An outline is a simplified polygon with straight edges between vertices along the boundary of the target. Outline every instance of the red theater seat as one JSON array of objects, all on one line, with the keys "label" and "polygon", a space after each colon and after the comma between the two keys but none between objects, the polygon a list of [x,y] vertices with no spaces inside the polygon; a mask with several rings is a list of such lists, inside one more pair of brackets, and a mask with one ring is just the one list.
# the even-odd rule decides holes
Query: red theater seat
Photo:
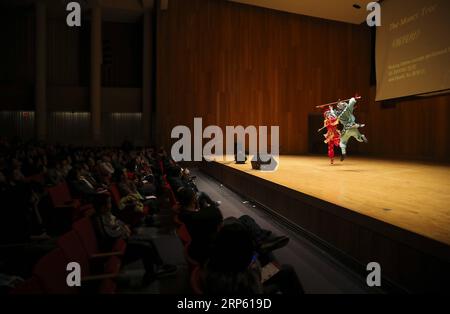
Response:
[{"label": "red theater seat", "polygon": [[82,275],[88,274],[91,272],[89,262],[89,257],[76,232],[72,230],[59,238],[57,242],[58,246],[62,249],[66,258],[71,261],[79,263],[81,267],[82,271]]},{"label": "red theater seat", "polygon": [[179,218],[178,214],[175,214],[174,217],[174,223],[175,223],[177,227],[181,226],[183,223]]},{"label": "red theater seat", "polygon": [[162,184],[163,193],[169,200],[170,207],[175,211],[178,212],[180,207],[172,188],[170,184],[167,179],[167,175],[164,175],[163,178],[163,186]]},{"label": "red theater seat", "polygon": [[91,259],[84,247],[78,235],[75,231],[70,231],[58,239],[58,246],[63,250],[66,257],[71,261],[79,263],[83,272],[81,276],[88,276],[99,273],[103,274],[107,273],[110,274],[119,274],[121,266],[121,261],[119,258],[117,263],[116,259],[113,263],[109,264],[111,257],[107,258],[106,261],[102,259]]},{"label": "red theater seat", "polygon": [[68,187],[66,183],[65,182],[58,185],[51,187],[48,188],[48,191],[53,207],[61,207],[71,205],[73,205],[73,200]]},{"label": "red theater seat", "polygon": [[202,282],[201,277],[202,272],[200,267],[197,267],[192,271],[190,280],[191,284],[191,287],[194,293],[198,295],[203,295],[203,291],[201,283]]},{"label": "red theater seat", "polygon": [[177,235],[181,241],[183,245],[184,246],[190,243],[191,241],[191,237],[188,231],[188,230],[184,224],[181,224],[177,229]]},{"label": "red theater seat", "polygon": [[95,211],[91,204],[82,205],[78,199],[73,199],[68,186],[67,183],[64,182],[56,186],[48,188],[48,192],[53,208],[58,211],[58,214],[64,215],[73,221],[81,218],[87,216],[92,215]]},{"label": "red theater seat", "polygon": [[192,271],[196,268],[200,266],[200,264],[194,259],[189,255],[189,248],[190,244],[188,244],[184,246],[184,256],[187,263],[190,271]]},{"label": "red theater seat", "polygon": [[[38,279],[39,284],[44,294],[78,294],[84,291],[90,291],[94,293],[98,292],[111,294],[114,293],[115,287],[115,283],[110,282],[117,276],[113,274],[105,274],[93,276],[86,276],[83,272],[83,266],[81,265],[81,287],[69,287],[67,283],[67,277],[69,273],[67,270],[67,265],[73,261],[67,258],[64,252],[61,248],[57,248],[39,260],[35,266],[33,272],[33,276]],[[121,262],[116,258],[111,258],[105,266],[106,269],[110,270],[116,268],[118,263]]]},{"label": "red theater seat", "polygon": [[122,197],[118,188],[116,184],[114,183],[110,185],[110,191],[114,204],[118,207]]},{"label": "red theater seat", "polygon": [[124,253],[126,248],[126,243],[122,239],[118,239],[115,243],[111,252],[100,252],[98,246],[97,240],[94,229],[91,222],[89,218],[83,218],[73,224],[73,229],[77,234],[80,239],[83,246],[89,257],[90,258],[104,258],[108,257],[117,256],[121,257]]},{"label": "red theater seat", "polygon": [[75,294],[79,293],[79,288],[75,287],[69,287],[66,282],[66,278],[68,274],[66,267],[70,261],[65,256],[63,251],[59,248],[54,250],[39,260],[35,266],[32,275],[38,278],[44,293],[49,294]]}]

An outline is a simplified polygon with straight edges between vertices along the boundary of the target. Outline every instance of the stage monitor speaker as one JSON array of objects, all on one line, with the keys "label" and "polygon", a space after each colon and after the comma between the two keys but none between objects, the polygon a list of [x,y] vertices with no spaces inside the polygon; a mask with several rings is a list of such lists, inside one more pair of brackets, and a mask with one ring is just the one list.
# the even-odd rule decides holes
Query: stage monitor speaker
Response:
[{"label": "stage monitor speaker", "polygon": [[246,164],[247,160],[248,159],[246,154],[243,152],[237,152],[239,153],[235,154],[235,163],[238,164]]},{"label": "stage monitor speaker", "polygon": [[[263,156],[265,158],[261,158],[262,156],[260,155],[256,156],[258,157],[254,156],[251,162],[253,171],[254,170],[261,170],[263,166],[272,164],[272,161],[274,165],[275,163],[273,156]],[[263,161],[264,160],[266,161]]]}]

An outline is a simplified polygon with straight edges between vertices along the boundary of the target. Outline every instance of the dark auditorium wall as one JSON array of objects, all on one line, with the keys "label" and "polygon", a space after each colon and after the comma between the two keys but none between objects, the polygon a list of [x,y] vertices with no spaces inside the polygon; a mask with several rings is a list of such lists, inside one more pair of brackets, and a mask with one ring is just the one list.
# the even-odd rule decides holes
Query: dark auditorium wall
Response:
[{"label": "dark auditorium wall", "polygon": [[[170,147],[173,142],[170,138],[172,128],[177,125],[192,126],[194,117],[203,117],[203,125],[280,125],[280,149],[283,154],[309,153],[308,116],[319,113],[314,106],[358,93],[365,97],[358,109],[358,118],[368,124],[366,132],[371,142],[366,145],[352,144],[351,151],[383,157],[399,157],[441,160],[448,160],[450,153],[449,127],[444,118],[449,114],[450,96],[396,102],[395,108],[384,108],[374,101],[374,88],[370,86],[371,56],[371,36],[369,28],[364,25],[354,25],[297,15],[218,0],[170,0],[168,10],[158,12],[157,95],[157,116],[156,137],[160,143]],[[322,125],[316,125],[312,128],[318,129]]]},{"label": "dark auditorium wall", "polygon": [[49,86],[89,86],[89,57],[90,53],[89,40],[89,29],[87,21],[84,28],[71,28],[67,27],[66,22],[63,18],[53,18],[49,17],[47,21],[47,80]]},{"label": "dark auditorium wall", "polygon": [[[82,27],[69,28],[66,24],[65,7],[62,2],[54,1],[49,3],[47,11],[47,116],[48,140],[52,142],[64,142],[78,144],[90,144],[90,129],[90,23],[89,13],[83,16]],[[132,139],[141,144],[144,138],[142,128],[142,68],[143,30],[142,17],[136,14],[135,19],[121,20],[114,20],[114,16],[107,18],[108,12],[105,8],[105,17],[102,24],[103,45],[102,84],[102,119],[103,141],[104,145],[117,145],[126,138]],[[34,128],[35,92],[35,10],[32,2],[15,7],[0,6],[0,41],[2,45],[0,52],[0,136],[31,138],[35,136]]]},{"label": "dark auditorium wall", "polygon": [[0,54],[0,60],[1,64],[0,71],[0,105],[2,110],[15,110],[19,108],[25,110],[33,109],[33,107],[35,68],[34,30],[35,26],[32,9],[21,10],[17,9],[5,9],[0,10],[0,41],[1,45]]},{"label": "dark auditorium wall", "polygon": [[142,79],[142,27],[141,23],[131,23],[103,22],[103,70],[102,74],[103,86],[108,87],[141,87]]}]

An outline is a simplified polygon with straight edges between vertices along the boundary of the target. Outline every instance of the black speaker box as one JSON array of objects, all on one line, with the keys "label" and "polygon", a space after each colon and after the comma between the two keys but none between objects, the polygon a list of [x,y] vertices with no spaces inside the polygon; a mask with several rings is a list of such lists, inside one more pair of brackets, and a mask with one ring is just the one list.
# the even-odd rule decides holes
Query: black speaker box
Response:
[{"label": "black speaker box", "polygon": [[270,156],[264,156],[265,158],[263,159],[268,161],[263,161],[260,155],[256,158],[254,157],[251,162],[253,171],[254,170],[261,170],[261,166],[264,165],[270,165],[273,159],[273,158],[271,155],[269,159],[268,157]]}]

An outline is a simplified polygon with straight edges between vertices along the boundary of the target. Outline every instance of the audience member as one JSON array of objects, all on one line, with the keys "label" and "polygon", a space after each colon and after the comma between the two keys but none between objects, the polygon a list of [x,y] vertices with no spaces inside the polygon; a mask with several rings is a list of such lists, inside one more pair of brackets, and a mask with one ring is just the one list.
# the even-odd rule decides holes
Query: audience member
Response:
[{"label": "audience member", "polygon": [[101,248],[106,251],[111,250],[113,242],[120,238],[127,241],[127,247],[125,253],[125,263],[129,263],[138,260],[142,260],[146,272],[143,278],[143,283],[147,285],[159,277],[175,273],[177,269],[176,265],[164,264],[155,245],[151,239],[140,236],[134,232],[124,223],[116,218],[111,212],[111,201],[110,196],[105,196],[96,199],[95,207],[97,212],[94,218],[94,224]]},{"label": "audience member", "polygon": [[[290,239],[284,236],[276,236],[260,227],[250,216],[230,217],[224,219],[219,202],[214,201],[206,194],[199,191],[188,169],[184,169],[170,158],[164,149],[139,149],[126,142],[122,149],[74,147],[65,145],[51,145],[34,141],[24,142],[19,139],[12,141],[0,139],[0,194],[3,209],[0,213],[0,243],[13,247],[25,245],[26,249],[21,249],[20,262],[0,258],[0,265],[20,265],[21,270],[13,273],[20,276],[31,275],[32,267],[37,260],[56,246],[55,242],[59,235],[51,226],[55,218],[49,210],[50,203],[46,187],[67,184],[72,198],[78,200],[72,204],[93,204],[96,211],[92,219],[101,249],[110,251],[115,240],[122,239],[128,243],[124,258],[126,264],[139,260],[143,262],[145,273],[142,281],[146,285],[159,278],[177,272],[177,266],[164,263],[152,238],[132,228],[111,213],[110,187],[116,183],[121,197],[118,210],[131,206],[137,211],[142,211],[148,205],[153,213],[157,212],[163,196],[169,186],[180,204],[179,220],[185,224],[192,239],[189,248],[189,255],[203,266],[205,271],[204,284],[206,293],[217,294],[248,294],[271,293],[294,294],[303,291],[292,266],[281,266],[272,278],[264,278],[264,268],[276,264],[272,251],[285,246]],[[147,225],[157,226],[151,215],[144,218]],[[42,184],[36,181],[42,176]]]},{"label": "audience member", "polygon": [[201,263],[205,262],[209,255],[216,235],[223,224],[241,224],[250,232],[264,261],[273,259],[269,253],[284,246],[289,242],[289,238],[284,236],[275,236],[269,231],[263,229],[250,217],[245,215],[238,218],[230,217],[224,220],[217,202],[214,202],[209,196],[204,193],[196,193],[190,188],[183,188],[179,193],[179,200],[181,207],[179,218],[186,226],[192,239],[191,245],[189,249],[189,253],[191,257]]},{"label": "audience member", "polygon": [[[270,262],[265,267],[261,267],[251,233],[246,229],[244,225],[234,223],[225,225],[218,234],[211,253],[211,257],[206,264],[203,280],[204,293],[214,295],[240,295],[273,294],[298,295],[303,293],[303,288],[294,270],[291,266],[285,265],[279,267]],[[266,275],[269,269],[271,273]]]}]

